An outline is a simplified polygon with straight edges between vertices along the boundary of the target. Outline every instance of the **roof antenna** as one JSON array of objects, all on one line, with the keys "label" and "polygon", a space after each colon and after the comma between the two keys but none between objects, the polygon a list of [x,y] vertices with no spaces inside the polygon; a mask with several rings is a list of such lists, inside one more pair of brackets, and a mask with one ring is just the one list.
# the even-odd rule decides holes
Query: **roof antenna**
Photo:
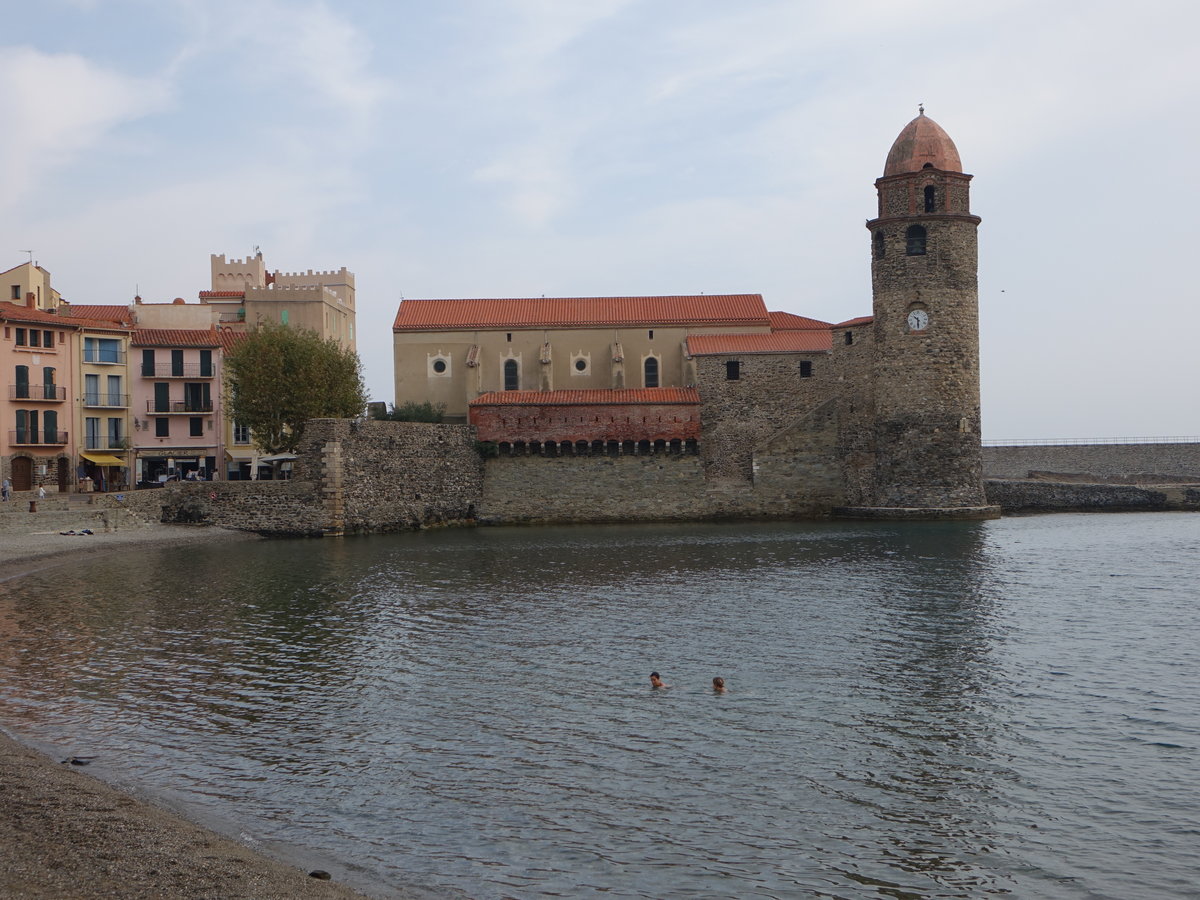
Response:
[{"label": "roof antenna", "polygon": [[29,261],[32,266],[33,262],[33,251],[31,250],[18,251],[28,253],[30,258]]}]

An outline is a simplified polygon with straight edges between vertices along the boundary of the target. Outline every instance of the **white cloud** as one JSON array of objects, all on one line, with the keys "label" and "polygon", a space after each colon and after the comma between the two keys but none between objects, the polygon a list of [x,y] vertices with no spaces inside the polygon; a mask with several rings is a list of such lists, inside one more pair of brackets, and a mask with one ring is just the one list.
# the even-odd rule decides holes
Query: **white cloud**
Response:
[{"label": "white cloud", "polygon": [[[328,118],[298,118],[296,128],[362,140],[367,137],[381,103],[393,92],[390,82],[371,73],[374,45],[369,35],[323,2],[291,3],[263,0],[247,2],[213,2],[209,0],[179,0],[179,11],[188,23],[189,38],[178,50],[170,69],[180,77],[195,77],[200,73],[187,69],[215,65],[234,65],[246,90],[268,96],[277,91],[293,101],[302,96]],[[271,119],[270,108],[263,111]]]},{"label": "white cloud", "polygon": [[19,198],[37,191],[41,177],[55,167],[63,166],[91,152],[121,124],[153,114],[167,107],[171,97],[170,86],[160,78],[135,78],[110,70],[78,55],[45,53],[29,47],[8,47],[0,58],[0,121],[5,121],[6,139],[0,143],[0,208],[10,208]]}]

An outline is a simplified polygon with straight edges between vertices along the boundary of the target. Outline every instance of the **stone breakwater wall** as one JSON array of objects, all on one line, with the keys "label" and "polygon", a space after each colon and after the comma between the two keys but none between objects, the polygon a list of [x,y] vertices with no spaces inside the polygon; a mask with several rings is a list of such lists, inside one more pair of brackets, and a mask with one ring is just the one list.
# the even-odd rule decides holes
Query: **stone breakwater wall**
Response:
[{"label": "stone breakwater wall", "polygon": [[214,525],[268,535],[312,535],[379,532],[431,526],[474,519],[482,491],[482,464],[469,426],[325,419],[309,422],[290,480],[223,482],[178,482],[159,488],[97,497],[102,504],[127,510],[150,521]]},{"label": "stone breakwater wall", "polygon": [[107,506],[120,507],[146,520],[177,524],[206,524],[269,535],[320,535],[326,533],[327,525],[318,486],[311,483],[292,481],[246,481],[242,482],[179,482],[162,488],[107,495],[97,501]]},{"label": "stone breakwater wall", "polygon": [[1023,480],[1018,481],[988,480],[985,485],[988,502],[1001,506],[1004,512],[1131,511],[1162,511],[1181,510],[1200,511],[1200,484],[1161,484],[1152,486],[1060,482]]},{"label": "stone breakwater wall", "polygon": [[[321,535],[391,531],[477,521],[492,524],[561,522],[690,521],[722,519],[819,518],[846,504],[845,473],[839,461],[835,404],[827,402],[761,442],[748,454],[748,473],[715,471],[703,452],[573,456],[507,455],[485,459],[479,454],[471,426],[328,419],[310,421],[289,481],[173,483],[163,488],[94,496],[99,509],[119,509],[133,521],[206,524],[270,535]],[[1009,511],[1128,510],[1200,509],[1200,444],[1146,444],[984,448],[988,502]]]},{"label": "stone breakwater wall", "polygon": [[983,448],[984,478],[1011,480],[1035,478],[1050,480],[1063,475],[1063,480],[1080,481],[1088,477],[1097,482],[1132,483],[1200,483],[1200,443],[1149,443],[1145,444],[1101,444],[996,446]]}]

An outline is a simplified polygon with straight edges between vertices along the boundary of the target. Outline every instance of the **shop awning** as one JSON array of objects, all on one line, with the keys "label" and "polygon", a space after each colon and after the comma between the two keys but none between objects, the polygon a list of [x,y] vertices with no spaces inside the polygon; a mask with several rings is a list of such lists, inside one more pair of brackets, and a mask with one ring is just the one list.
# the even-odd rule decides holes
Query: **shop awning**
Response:
[{"label": "shop awning", "polygon": [[81,453],[82,457],[95,464],[103,466],[126,466],[126,462],[122,459],[109,454],[97,453]]}]

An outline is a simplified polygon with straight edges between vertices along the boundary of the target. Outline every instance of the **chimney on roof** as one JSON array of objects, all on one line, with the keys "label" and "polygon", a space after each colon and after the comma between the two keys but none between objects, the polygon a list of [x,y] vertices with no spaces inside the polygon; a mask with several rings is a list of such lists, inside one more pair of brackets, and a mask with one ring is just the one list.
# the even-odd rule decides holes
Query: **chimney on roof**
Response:
[{"label": "chimney on roof", "polygon": [[26,293],[25,299],[27,308],[32,309],[36,308],[36,294],[32,291]]}]

